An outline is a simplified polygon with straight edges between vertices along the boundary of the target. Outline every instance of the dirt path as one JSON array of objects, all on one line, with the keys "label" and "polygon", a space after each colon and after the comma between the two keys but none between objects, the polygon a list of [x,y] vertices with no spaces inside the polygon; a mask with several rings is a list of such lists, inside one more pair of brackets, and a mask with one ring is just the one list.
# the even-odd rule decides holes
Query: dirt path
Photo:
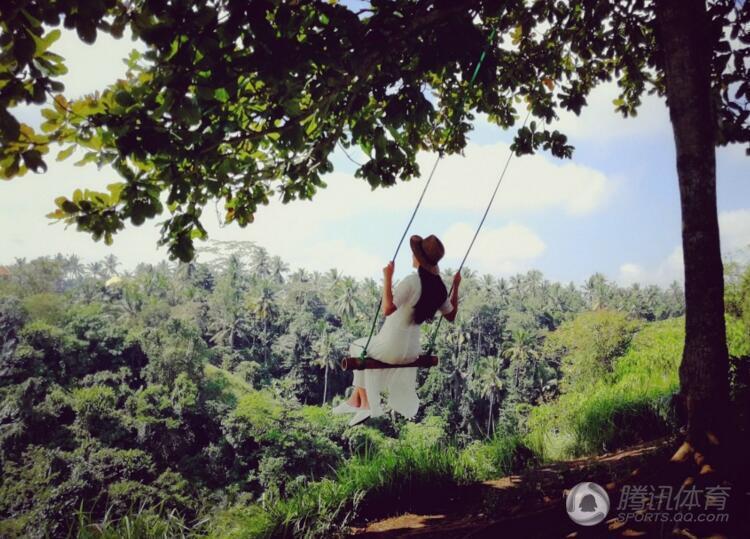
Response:
[{"label": "dirt path", "polygon": [[[600,456],[561,462],[495,480],[435,493],[427,499],[410,503],[409,512],[388,518],[365,517],[352,531],[352,536],[382,539],[401,537],[437,537],[441,538],[518,537],[696,537],[696,535],[673,535],[674,522],[655,524],[633,523],[625,525],[614,518],[617,512],[623,485],[667,485],[676,481],[668,463],[669,458],[679,444],[675,438],[663,438]],[[607,519],[598,525],[589,527],[580,526],[571,521],[566,513],[564,501],[567,490],[582,481],[593,481],[604,487],[609,495],[611,508]],[[746,507],[748,498],[747,493],[737,492],[734,501]]]}]

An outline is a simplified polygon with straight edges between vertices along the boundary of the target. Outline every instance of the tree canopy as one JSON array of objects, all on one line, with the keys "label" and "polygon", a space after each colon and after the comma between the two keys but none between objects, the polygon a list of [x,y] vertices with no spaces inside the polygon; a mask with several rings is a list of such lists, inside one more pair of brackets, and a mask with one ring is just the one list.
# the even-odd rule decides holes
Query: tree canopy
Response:
[{"label": "tree canopy", "polygon": [[[374,187],[389,186],[419,174],[416,158],[418,151],[460,152],[477,112],[503,128],[512,128],[528,106],[534,121],[517,130],[512,148],[518,155],[544,149],[559,157],[570,157],[572,149],[564,135],[547,127],[562,109],[580,113],[590,91],[604,81],[615,79],[622,90],[613,107],[626,116],[635,114],[644,92],[664,94],[663,61],[657,40],[653,1],[641,0],[610,2],[590,0],[556,1],[375,1],[358,11],[335,1],[281,1],[103,0],[56,3],[7,1],[0,10],[3,34],[0,40],[0,169],[6,179],[44,170],[52,144],[63,145],[55,158],[68,159],[77,148],[85,151],[78,163],[111,164],[120,177],[105,193],[79,189],[69,197],[59,197],[50,217],[68,222],[109,243],[128,219],[135,226],[168,210],[160,242],[169,246],[170,255],[187,261],[194,256],[193,239],[206,237],[200,211],[211,200],[223,201],[227,219],[246,227],[259,207],[278,194],[284,202],[312,198],[333,167],[330,158],[337,145],[360,147],[367,157],[355,174]],[[732,0],[708,1],[711,22],[712,86],[717,112],[717,143],[750,142],[748,57],[750,53],[750,5]],[[102,31],[120,38],[127,27],[146,47],[146,53],[131,53],[127,78],[77,100],[66,100],[59,78],[66,70],[63,58],[53,52],[61,23],[91,44]],[[40,133],[15,119],[11,108],[22,103],[48,103]],[[467,83],[482,51],[488,51],[474,86]]]}]

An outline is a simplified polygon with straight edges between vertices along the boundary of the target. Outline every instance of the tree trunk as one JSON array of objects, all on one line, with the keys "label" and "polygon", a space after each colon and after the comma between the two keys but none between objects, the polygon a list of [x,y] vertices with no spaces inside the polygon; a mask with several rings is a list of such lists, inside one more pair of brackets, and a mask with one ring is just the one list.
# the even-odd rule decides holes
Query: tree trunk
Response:
[{"label": "tree trunk", "polygon": [[492,393],[490,394],[489,405],[488,422],[487,429],[487,433],[488,439],[491,435],[492,416],[493,408],[493,398],[494,394]]},{"label": "tree trunk", "polygon": [[264,351],[264,367],[268,369],[268,355],[269,349],[268,342],[269,344],[268,333],[268,314],[264,318],[264,335],[263,339]]},{"label": "tree trunk", "polygon": [[325,404],[327,399],[327,391],[328,379],[329,363],[328,358],[327,356],[325,360],[326,362],[325,366],[324,381],[323,403],[324,404]]},{"label": "tree trunk", "polygon": [[656,6],[658,43],[663,55],[668,107],[674,135],[682,217],[682,236],[685,276],[686,332],[684,351],[679,371],[681,399],[687,411],[688,431],[682,457],[695,450],[702,452],[721,441],[724,447],[729,394],[728,377],[728,355],[724,314],[724,287],[716,199],[715,142],[715,118],[710,95],[711,44],[708,37],[709,23],[704,0],[658,0]]}]

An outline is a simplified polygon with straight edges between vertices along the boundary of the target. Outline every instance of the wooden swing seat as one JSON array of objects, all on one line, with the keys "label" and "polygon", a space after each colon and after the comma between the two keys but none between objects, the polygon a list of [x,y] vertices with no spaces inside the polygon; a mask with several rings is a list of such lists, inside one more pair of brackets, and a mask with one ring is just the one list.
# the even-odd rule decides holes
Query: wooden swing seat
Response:
[{"label": "wooden swing seat", "polygon": [[358,357],[348,357],[341,360],[341,368],[346,371],[372,369],[381,369],[402,368],[419,367],[428,368],[437,366],[439,362],[439,357],[432,355],[420,355],[417,359],[410,363],[402,364],[391,364],[367,357],[363,360]]}]

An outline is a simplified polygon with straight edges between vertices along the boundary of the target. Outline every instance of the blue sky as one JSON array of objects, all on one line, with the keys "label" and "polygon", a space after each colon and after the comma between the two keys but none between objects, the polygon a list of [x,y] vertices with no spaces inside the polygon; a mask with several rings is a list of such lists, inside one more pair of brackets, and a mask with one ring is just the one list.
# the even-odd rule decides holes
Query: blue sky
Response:
[{"label": "blue sky", "polygon": [[[513,159],[494,205],[466,266],[499,276],[538,268],[550,280],[581,282],[597,271],[625,285],[634,282],[662,284],[682,279],[679,195],[670,122],[663,101],[652,96],[646,98],[637,119],[623,119],[612,110],[617,88],[612,84],[596,89],[581,117],[564,116],[558,124],[576,148],[573,159],[562,161],[546,155]],[[372,192],[364,182],[353,177],[355,166],[338,152],[333,160],[336,169],[314,202],[301,201],[283,205],[277,200],[259,210],[256,222],[243,230],[235,225],[220,227],[212,204],[204,210],[205,224],[213,239],[254,241],[298,267],[323,271],[334,266],[351,275],[378,277],[396,245],[426,178]],[[156,247],[160,219],[120,232],[111,247],[92,241],[88,235],[45,219],[57,195],[70,195],[76,187],[100,188],[118,178],[111,170],[72,166],[73,158],[63,163],[52,162],[46,175],[29,175],[0,184],[0,264],[10,264],[18,257],[30,258],[58,252],[75,253],[90,262],[114,252],[128,270],[140,261],[155,262],[166,258],[165,249]],[[442,161],[411,231],[423,235],[438,234],[448,250],[442,268],[458,266],[507,155],[511,135],[479,118],[464,156],[451,156]],[[737,146],[717,149],[718,201],[723,251],[731,254],[750,244],[750,175],[744,149]],[[64,80],[69,98],[101,87],[124,75],[125,67],[119,61],[133,46],[133,42],[100,36],[95,45],[89,47],[67,32],[54,49],[66,57],[70,72]],[[397,278],[411,270],[407,243],[396,260]],[[16,111],[23,120],[36,126],[39,112],[27,107]],[[422,171],[428,171],[435,156],[421,155]]]}]

